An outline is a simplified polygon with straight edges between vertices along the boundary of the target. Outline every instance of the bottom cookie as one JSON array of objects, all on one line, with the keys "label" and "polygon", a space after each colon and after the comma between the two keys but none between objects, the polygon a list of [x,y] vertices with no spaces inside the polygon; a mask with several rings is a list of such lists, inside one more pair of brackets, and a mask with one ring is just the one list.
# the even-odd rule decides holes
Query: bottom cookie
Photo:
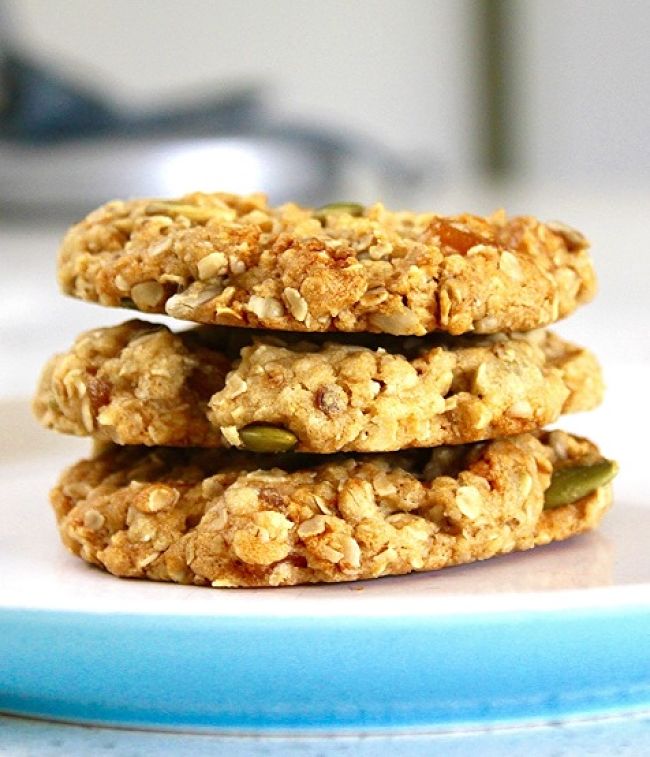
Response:
[{"label": "bottom cookie", "polygon": [[470,445],[371,455],[308,456],[296,454],[265,456],[236,451],[112,446],[66,470],[51,494],[63,543],[74,553],[116,575],[218,587],[280,586],[305,583],[350,581],[431,570],[471,562],[564,539],[597,526],[611,502],[611,481],[617,466],[604,460],[592,442],[558,431],[529,434]]}]

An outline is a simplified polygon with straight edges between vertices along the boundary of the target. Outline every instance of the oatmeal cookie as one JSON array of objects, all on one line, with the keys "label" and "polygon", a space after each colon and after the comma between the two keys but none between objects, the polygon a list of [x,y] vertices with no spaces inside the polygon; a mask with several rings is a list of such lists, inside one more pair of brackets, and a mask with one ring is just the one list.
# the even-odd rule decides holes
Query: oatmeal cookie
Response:
[{"label": "oatmeal cookie", "polygon": [[522,335],[443,338],[434,335],[408,339],[374,335],[305,335],[203,327],[175,334],[163,326],[135,321],[82,334],[69,352],[52,358],[43,374],[34,405],[36,415],[45,426],[62,432],[93,436],[118,443],[175,446],[242,446],[255,451],[274,451],[273,440],[279,440],[279,451],[293,447],[298,451],[329,453],[341,451],[376,452],[470,442],[533,430],[557,419],[560,413],[591,409],[602,399],[600,368],[592,354],[542,330]]},{"label": "oatmeal cookie", "polygon": [[[63,542],[74,553],[116,575],[216,587],[293,585],[302,583],[350,581],[444,568],[563,539],[596,526],[609,506],[615,465],[605,460],[589,441],[557,432],[529,434],[479,444],[379,455],[301,456],[258,456],[231,450],[111,447],[94,458],[79,462],[64,473],[51,496]],[[549,490],[558,491],[556,477],[563,472],[583,485],[571,488],[564,480],[559,500],[544,503]]]},{"label": "oatmeal cookie", "polygon": [[487,218],[467,214],[445,217],[433,213],[393,212],[378,204],[366,207],[344,202],[316,210],[292,204],[269,208],[264,195],[192,194],[177,200],[113,201],[95,211],[68,231],[59,254],[59,281],[64,292],[79,298],[202,323],[309,332],[369,332],[416,336],[439,330],[450,334],[528,331],[563,318],[595,294],[595,277],[583,235],[560,223],[542,223],[532,217],[508,217],[501,211]]}]

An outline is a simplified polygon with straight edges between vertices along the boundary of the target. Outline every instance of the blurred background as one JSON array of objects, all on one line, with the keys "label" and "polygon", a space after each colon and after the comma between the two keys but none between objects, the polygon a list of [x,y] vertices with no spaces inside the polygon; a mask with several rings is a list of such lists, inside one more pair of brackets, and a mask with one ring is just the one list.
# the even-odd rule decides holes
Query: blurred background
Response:
[{"label": "blurred background", "polygon": [[[616,498],[626,506],[647,505],[648,477],[645,450],[650,404],[638,388],[650,383],[650,307],[648,303],[650,216],[650,1],[641,0],[0,0],[0,258],[3,276],[0,303],[0,400],[29,397],[47,357],[68,347],[80,331],[125,321],[134,314],[61,297],[56,284],[56,251],[67,226],[107,199],[137,196],[177,196],[189,191],[266,191],[274,204],[290,200],[316,205],[344,200],[449,213],[488,213],[498,208],[571,224],[590,238],[600,284],[599,298],[556,327],[560,334],[592,349],[601,361],[610,391],[598,411],[561,419],[562,427],[591,437],[622,464]],[[600,548],[582,553],[582,562],[561,566],[549,576],[543,562],[536,580],[570,586],[575,578],[607,585],[618,566],[613,540],[605,535]],[[7,422],[8,447],[17,448],[12,427],[23,422]],[[648,557],[630,555],[645,567]]]},{"label": "blurred background", "polygon": [[498,207],[564,221],[584,230],[593,241],[602,284],[600,309],[582,309],[563,330],[583,335],[586,327],[626,359],[649,357],[646,341],[620,335],[623,324],[611,319],[604,309],[625,291],[626,324],[647,321],[644,276],[630,275],[630,265],[639,265],[639,239],[650,215],[650,4],[641,0],[390,0],[183,0],[0,0],[0,253],[13,279],[0,306],[0,335],[3,345],[23,357],[4,370],[0,391],[24,392],[25,375],[37,371],[47,347],[39,337],[45,317],[57,327],[56,345],[63,347],[82,326],[118,322],[124,316],[57,297],[54,275],[54,253],[66,225],[110,197],[172,196],[194,190],[266,191],[274,203],[290,199],[316,205],[337,199],[452,212],[488,212]]},{"label": "blurred background", "polygon": [[115,194],[173,194],[194,189],[266,190],[274,201],[326,202],[341,191],[368,201],[380,196],[397,202],[410,201],[424,179],[435,188],[477,173],[549,181],[562,179],[601,182],[650,177],[650,44],[650,5],[642,0],[412,0],[397,3],[386,0],[272,0],[92,0],[2,0],[0,4],[2,81],[0,88],[1,199],[5,205],[85,210]]}]

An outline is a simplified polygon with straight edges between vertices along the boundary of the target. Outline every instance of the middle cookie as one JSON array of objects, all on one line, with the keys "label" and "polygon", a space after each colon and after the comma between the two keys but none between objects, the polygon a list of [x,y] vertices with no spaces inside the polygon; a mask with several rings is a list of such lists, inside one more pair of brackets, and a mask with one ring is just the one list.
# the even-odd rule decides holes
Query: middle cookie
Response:
[{"label": "middle cookie", "polygon": [[134,320],[119,326],[82,333],[68,353],[53,357],[44,370],[33,406],[42,425],[66,433],[93,436],[120,444],[217,447],[238,446],[258,451],[353,452],[385,452],[408,448],[466,443],[530,431],[555,421],[561,413],[589,410],[601,401],[603,389],[600,368],[593,354],[546,331],[506,336],[446,338],[440,336],[397,338],[381,335],[309,335],[202,327],[175,334],[161,325]]}]

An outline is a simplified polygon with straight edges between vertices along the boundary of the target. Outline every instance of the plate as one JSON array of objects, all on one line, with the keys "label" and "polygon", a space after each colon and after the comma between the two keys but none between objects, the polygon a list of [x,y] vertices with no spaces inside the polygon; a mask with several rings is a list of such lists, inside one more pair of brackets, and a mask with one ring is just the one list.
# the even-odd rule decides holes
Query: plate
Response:
[{"label": "plate", "polygon": [[[621,463],[622,472],[616,483],[615,506],[600,530],[559,544],[439,572],[348,584],[244,590],[199,588],[116,579],[68,554],[60,544],[46,494],[61,469],[88,452],[88,442],[42,431],[29,416],[27,402],[0,402],[0,475],[3,521],[0,544],[0,711],[79,722],[158,728],[201,729],[235,732],[414,730],[505,723],[540,722],[640,710],[650,706],[650,568],[646,545],[650,522],[641,436],[645,421],[628,387],[630,367],[622,365],[609,372],[610,402],[596,412],[572,419],[562,427],[588,434]],[[636,380],[645,386],[650,375],[635,365]],[[620,420],[637,418],[624,434]]]}]

